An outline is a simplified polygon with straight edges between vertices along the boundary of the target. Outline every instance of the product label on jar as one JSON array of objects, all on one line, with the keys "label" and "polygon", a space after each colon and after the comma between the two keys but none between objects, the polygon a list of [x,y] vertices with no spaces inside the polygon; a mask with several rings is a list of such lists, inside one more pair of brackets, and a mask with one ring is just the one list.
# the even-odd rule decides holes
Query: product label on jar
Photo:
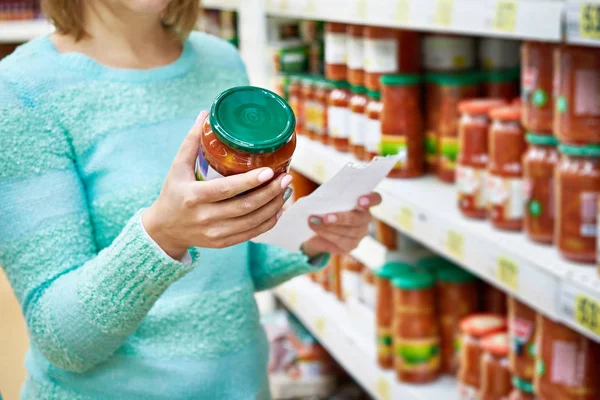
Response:
[{"label": "product label on jar", "polygon": [[331,33],[329,32],[325,34],[325,62],[328,64],[338,65],[341,64],[346,64],[346,45],[347,35],[344,33]]},{"label": "product label on jar", "polygon": [[368,73],[393,73],[398,71],[398,47],[396,39],[374,39],[366,38],[364,41],[364,70]]},{"label": "product label on jar", "polygon": [[363,38],[359,37],[349,36],[348,39],[348,57],[347,64],[350,69],[357,70],[362,70],[364,67],[364,53],[363,51],[364,47],[364,43]]},{"label": "product label on jar", "polygon": [[456,38],[436,37],[438,38],[429,37],[424,40],[424,68],[436,70],[459,69],[469,69],[475,66],[475,48],[473,39],[469,38]]},{"label": "product label on jar", "polygon": [[487,179],[487,187],[486,194],[488,201],[489,211],[493,220],[510,220],[523,218],[524,213],[525,203],[523,185],[523,179],[519,178],[505,178],[493,175],[489,175]]},{"label": "product label on jar", "polygon": [[562,384],[569,387],[581,387],[584,382],[586,374],[584,361],[586,357],[585,353],[578,348],[578,343],[554,340],[552,344],[551,371],[550,379],[552,383],[558,384]]},{"label": "product label on jar", "polygon": [[224,177],[220,174],[211,167],[206,160],[202,152],[203,151],[199,151],[195,166],[195,176],[198,181],[207,181]]},{"label": "product label on jar", "polygon": [[528,68],[521,68],[521,86],[522,100],[524,104],[529,104],[529,99],[537,83],[538,72],[536,68]]},{"label": "product label on jar", "polygon": [[369,153],[378,153],[381,140],[381,124],[379,120],[367,118],[366,123],[365,148]]},{"label": "product label on jar", "polygon": [[428,131],[426,134],[425,144],[426,148],[426,160],[429,165],[435,165],[437,161],[438,153],[438,140],[437,133],[433,131]]},{"label": "product label on jar", "polygon": [[501,69],[518,67],[520,62],[519,42],[510,40],[487,39],[483,39],[479,45],[480,59],[485,69]]},{"label": "product label on jar", "polygon": [[312,378],[318,378],[323,376],[327,374],[327,369],[323,361],[309,361],[299,360],[297,364],[300,372],[300,377],[309,379]]},{"label": "product label on jar", "polygon": [[598,193],[594,192],[582,192],[580,196],[581,218],[580,235],[584,237],[595,237],[597,232],[597,217],[598,197]]},{"label": "product label on jar", "polygon": [[520,356],[525,354],[528,350],[525,346],[528,341],[530,340],[534,329],[534,325],[533,321],[528,320],[520,318],[514,317],[509,320],[509,331],[512,343],[512,349],[514,353]]},{"label": "product label on jar", "polygon": [[359,273],[347,270],[343,270],[341,274],[343,293],[344,299],[352,298],[356,298],[360,297],[360,275]]},{"label": "product label on jar", "polygon": [[600,116],[600,71],[596,70],[575,70],[575,97],[574,95],[575,106],[574,111],[575,115]]},{"label": "product label on jar", "polygon": [[389,327],[377,327],[377,350],[378,356],[383,357],[393,357],[393,352],[392,329]]},{"label": "product label on jar", "polygon": [[318,112],[317,108],[319,107],[319,103],[313,100],[309,100],[305,102],[305,119],[304,121],[306,130],[314,131],[317,129],[318,121]]},{"label": "product label on jar", "polygon": [[328,130],[329,136],[336,138],[348,138],[350,133],[349,130],[349,112],[348,108],[344,107],[340,107],[328,106]]},{"label": "product label on jar", "polygon": [[442,169],[450,170],[454,169],[459,150],[458,139],[453,137],[441,137],[440,140],[440,163]]},{"label": "product label on jar", "polygon": [[319,102],[315,102],[314,107],[314,122],[313,120],[314,128],[314,132],[319,135],[325,134],[326,114],[325,106]]},{"label": "product label on jar", "polygon": [[439,341],[438,337],[425,338],[421,339],[405,339],[395,337],[394,341],[396,361],[395,365],[397,370],[409,372],[423,372],[436,371],[439,369],[441,361]]},{"label": "product label on jar", "polygon": [[360,146],[364,145],[366,128],[367,124],[367,117],[363,114],[352,112],[350,113],[349,132],[349,139],[351,144]]},{"label": "product label on jar", "polygon": [[486,208],[486,185],[487,171],[483,168],[475,168],[459,165],[456,166],[456,178],[459,203],[461,208],[469,210],[484,209]]},{"label": "product label on jar", "polygon": [[388,135],[382,134],[381,141],[379,149],[379,155],[383,156],[394,155],[399,155],[399,159],[394,168],[396,169],[400,169],[404,167],[408,161],[408,157],[407,138],[404,136],[392,135]]}]

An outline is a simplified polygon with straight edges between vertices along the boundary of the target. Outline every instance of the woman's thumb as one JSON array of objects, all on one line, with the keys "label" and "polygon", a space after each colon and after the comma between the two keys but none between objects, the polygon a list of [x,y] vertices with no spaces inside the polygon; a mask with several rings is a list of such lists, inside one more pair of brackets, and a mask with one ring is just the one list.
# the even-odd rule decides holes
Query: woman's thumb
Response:
[{"label": "woman's thumb", "polygon": [[201,138],[203,124],[208,115],[208,111],[202,111],[197,118],[195,124],[186,136],[176,156],[176,161],[189,165],[193,165],[198,154]]}]

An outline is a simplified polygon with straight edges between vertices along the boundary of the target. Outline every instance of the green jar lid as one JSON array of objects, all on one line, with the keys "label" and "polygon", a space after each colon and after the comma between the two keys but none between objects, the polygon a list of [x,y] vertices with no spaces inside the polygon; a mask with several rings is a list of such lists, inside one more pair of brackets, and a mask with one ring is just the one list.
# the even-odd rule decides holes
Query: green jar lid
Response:
[{"label": "green jar lid", "polygon": [[448,266],[437,271],[437,277],[440,282],[455,283],[468,283],[473,282],[477,280],[476,276],[475,276],[468,271],[462,268],[455,266]]},{"label": "green jar lid", "polygon": [[427,73],[425,78],[427,82],[428,82],[444,86],[462,86],[478,84],[482,81],[483,77],[482,73],[478,71],[466,71],[468,72],[454,73]]},{"label": "green jar lid", "polygon": [[241,151],[254,154],[260,154],[274,152],[288,142],[294,131],[296,122],[294,114],[290,106],[280,96],[266,89],[250,86],[239,86],[227,90],[218,95],[212,105],[209,120],[215,136],[228,147]]},{"label": "green jar lid", "polygon": [[519,67],[513,68],[501,70],[493,70],[484,72],[484,79],[486,82],[497,83],[516,81],[519,81],[520,77],[520,69]]},{"label": "green jar lid", "polygon": [[350,84],[347,81],[343,80],[331,80],[330,79],[329,84],[335,88],[342,89],[348,89],[350,88]]},{"label": "green jar lid", "polygon": [[555,146],[559,143],[557,139],[552,135],[542,135],[531,132],[526,133],[526,139],[529,143],[537,145],[548,146]]},{"label": "green jar lid", "polygon": [[380,100],[381,95],[379,91],[369,90],[367,90],[367,93],[369,97],[376,100]]},{"label": "green jar lid", "polygon": [[410,264],[402,262],[392,261],[394,262],[388,262],[373,271],[373,272],[377,277],[387,279],[391,279],[400,274],[401,274],[413,271],[412,267]]},{"label": "green jar lid", "polygon": [[333,82],[335,82],[322,78],[317,80],[316,81],[316,86],[320,88],[324,88],[329,89],[336,87]]},{"label": "green jar lid", "polygon": [[435,282],[433,275],[425,271],[418,271],[409,272],[398,275],[393,278],[392,282],[394,286],[403,289],[413,290],[424,289],[430,288],[434,286]]},{"label": "green jar lid", "polygon": [[454,265],[444,258],[440,256],[435,255],[431,255],[418,260],[415,265],[418,269],[422,269],[428,272],[435,274],[438,269]]},{"label": "green jar lid", "polygon": [[514,387],[524,392],[529,393],[533,393],[534,391],[533,383],[523,380],[516,376],[512,376],[512,383]]},{"label": "green jar lid", "polygon": [[404,86],[415,85],[420,84],[422,80],[421,75],[415,74],[394,74],[392,75],[384,75],[380,77],[381,84],[389,86]]},{"label": "green jar lid", "polygon": [[587,157],[600,157],[600,145],[575,146],[573,145],[559,144],[559,151],[564,154],[569,155]]},{"label": "green jar lid", "polygon": [[361,86],[351,86],[351,91],[354,93],[359,94],[363,94],[367,93],[367,89],[365,87]]},{"label": "green jar lid", "polygon": [[310,75],[304,75],[300,76],[301,83],[304,85],[311,85],[315,83],[315,77]]}]

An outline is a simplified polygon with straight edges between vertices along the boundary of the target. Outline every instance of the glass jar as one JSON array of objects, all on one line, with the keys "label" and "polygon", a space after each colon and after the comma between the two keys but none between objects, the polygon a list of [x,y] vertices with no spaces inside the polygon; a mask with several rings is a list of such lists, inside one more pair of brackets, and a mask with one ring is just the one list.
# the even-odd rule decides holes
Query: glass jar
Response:
[{"label": "glass jar", "polygon": [[554,399],[569,400],[597,400],[600,396],[600,363],[600,343],[595,342],[574,331],[561,323],[555,322],[539,313],[537,317],[536,354],[536,370],[534,380],[535,392],[540,400],[550,400]]},{"label": "glass jar", "polygon": [[490,124],[489,111],[495,107],[500,107],[506,103],[501,99],[475,99],[473,100],[465,100],[459,103],[458,108],[461,115],[458,128],[459,134],[459,140],[458,145],[459,151],[457,159],[456,174],[458,201],[459,209],[466,217],[482,219],[487,215],[485,189],[487,172],[486,170],[489,158],[488,153],[488,132]]},{"label": "glass jar", "polygon": [[311,194],[319,185],[310,179],[298,172],[291,168],[289,172],[293,178],[292,182],[293,191],[293,195],[294,201],[296,201]]},{"label": "glass jar", "polygon": [[509,396],[508,400],[536,400],[532,383],[518,378],[515,375],[512,379],[514,389]]},{"label": "glass jar", "polygon": [[325,75],[328,80],[347,80],[347,67],[346,63],[347,55],[347,24],[328,22],[325,25]]},{"label": "glass jar", "polygon": [[346,152],[349,150],[350,120],[350,87],[346,81],[332,81],[333,89],[330,94],[328,101],[328,122],[329,144],[339,151]]},{"label": "glass jar", "polygon": [[296,138],[294,133],[295,119],[292,109],[282,98],[269,90],[247,86],[242,86],[229,89],[219,94],[212,104],[209,117],[204,121],[195,172],[197,180],[204,181],[246,172],[261,167],[269,167],[274,170],[275,176],[287,172],[296,144]]},{"label": "glass jar", "polygon": [[342,287],[343,297],[345,301],[351,298],[360,298],[361,278],[362,271],[365,267],[362,263],[350,255],[346,255],[342,265],[342,273],[341,277],[342,281]]},{"label": "glass jar", "polygon": [[290,83],[288,89],[288,102],[294,113],[296,120],[296,134],[303,134],[304,124],[304,115],[302,93],[302,86],[300,77],[296,76],[290,76]]},{"label": "glass jar", "polygon": [[424,151],[423,118],[421,108],[421,75],[406,75],[386,75],[381,77],[381,97],[382,101],[381,122],[381,129],[382,133],[380,149],[380,155],[384,156],[402,154],[400,159],[388,176],[392,178],[409,178],[424,175]]},{"label": "glass jar", "polygon": [[448,72],[463,71],[473,69],[476,63],[475,44],[475,38],[471,37],[445,34],[427,34],[423,40],[423,69],[430,71],[443,71]]},{"label": "glass jar", "polygon": [[597,201],[600,191],[600,146],[574,146],[560,145],[559,150],[562,155],[556,170],[556,211],[555,242],[562,256],[574,261],[591,263],[595,262],[596,252],[597,220]]},{"label": "glass jar", "polygon": [[367,118],[366,122],[365,139],[365,151],[363,157],[363,161],[371,161],[374,157],[379,155],[382,134],[381,131],[381,113],[383,106],[381,100],[380,91],[374,91],[368,90],[368,101],[365,114]]},{"label": "glass jar", "polygon": [[323,79],[318,81],[316,84],[315,99],[315,127],[314,131],[316,135],[315,139],[326,145],[329,141],[328,136],[330,117],[328,113],[329,109],[328,106],[331,93],[333,93],[334,89],[333,83]]},{"label": "glass jar", "polygon": [[483,338],[481,345],[483,352],[481,363],[481,371],[479,400],[506,400],[512,390],[512,385],[511,376],[508,366],[509,340],[507,333],[498,333]]},{"label": "glass jar", "polygon": [[408,31],[389,28],[370,26],[366,26],[363,31],[364,43],[364,54],[365,86],[370,90],[378,91],[380,88],[380,77],[385,74],[404,73],[418,73],[420,70],[420,45],[419,47],[420,34],[415,31]]},{"label": "glass jar", "polygon": [[352,86],[352,95],[350,101],[350,112],[349,129],[350,133],[349,142],[349,151],[354,154],[356,159],[361,160],[365,158],[365,140],[367,125],[366,108],[367,102],[366,89],[361,86]]},{"label": "glass jar", "polygon": [[563,144],[577,144],[581,145],[594,144],[600,144],[600,49],[592,47],[569,46],[563,45],[555,49],[554,57],[555,89],[554,133]]},{"label": "glass jar", "polygon": [[486,70],[497,70],[495,71],[519,68],[520,62],[520,42],[517,40],[490,38],[480,38],[478,47],[479,51],[479,59],[483,68]]},{"label": "glass jar", "polygon": [[303,134],[307,136],[310,139],[317,139],[316,129],[318,124],[317,117],[317,110],[316,89],[317,91],[316,80],[312,77],[305,77],[301,79],[302,87],[301,93],[303,98],[304,112],[304,122],[303,126],[304,130]]},{"label": "glass jar", "polygon": [[554,171],[559,159],[559,154],[557,148],[558,140],[553,136],[528,133],[526,138],[529,145],[523,159],[524,186],[525,202],[526,207],[524,221],[525,232],[531,240],[542,243],[553,243],[555,213],[554,204]]},{"label": "glass jar", "polygon": [[442,372],[455,375],[458,370],[459,358],[457,341],[460,333],[460,321],[465,317],[476,312],[479,304],[477,285],[477,278],[469,272],[446,261],[442,261],[437,271],[437,282],[436,289],[441,338]]},{"label": "glass jar", "polygon": [[370,309],[374,310],[376,301],[375,300],[376,296],[375,285],[375,276],[372,272],[370,268],[364,268],[362,273],[361,292],[360,292],[362,300]]},{"label": "glass jar", "polygon": [[527,41],[523,41],[521,47],[521,96],[523,105],[522,122],[526,130],[535,132],[539,134],[552,134],[553,124],[553,68],[552,61],[554,45],[550,43]]},{"label": "glass jar", "polygon": [[485,72],[484,76],[483,91],[482,96],[490,98],[501,98],[510,101],[519,95],[519,84],[520,68],[513,68],[515,69],[489,71]]},{"label": "glass jar", "polygon": [[392,283],[392,279],[399,274],[411,271],[411,265],[399,262],[389,262],[374,271],[376,278],[376,314],[375,312],[376,326],[377,360],[380,367],[384,369],[392,369],[394,365],[393,338],[392,324],[394,313],[394,309]]},{"label": "glass jar", "polygon": [[427,75],[427,110],[428,126],[433,127],[438,144],[437,174],[438,178],[447,183],[453,183],[455,179],[455,165],[458,154],[458,128],[459,116],[458,105],[460,101],[477,97],[481,80],[481,74],[472,72],[452,74],[435,74],[431,73]]},{"label": "glass jar", "polygon": [[392,227],[380,220],[375,219],[373,223],[374,224],[375,236],[376,240],[388,249],[392,251],[397,250],[397,237],[398,233],[395,228]]},{"label": "glass jar", "polygon": [[522,230],[525,206],[522,159],[526,149],[525,134],[521,124],[521,108],[511,106],[493,109],[490,114],[493,121],[489,131],[489,158],[486,194],[488,206],[488,217],[493,227],[504,230]]},{"label": "glass jar", "polygon": [[458,377],[460,398],[465,399],[475,399],[480,388],[481,376],[481,360],[483,353],[481,342],[484,337],[497,333],[506,332],[506,321],[503,317],[492,314],[474,314],[463,319],[460,323],[461,336],[460,337],[460,359]]},{"label": "glass jar", "polygon": [[499,315],[507,315],[507,297],[506,293],[500,290],[494,286],[485,282],[481,281],[481,288],[483,295],[483,310],[488,313]]},{"label": "glass jar", "polygon": [[364,86],[365,75],[364,68],[364,40],[363,36],[364,28],[362,25],[351,25],[353,24],[347,26],[347,54],[348,52],[347,68],[348,82],[354,86]]},{"label": "glass jar", "polygon": [[508,324],[510,344],[509,363],[509,367],[512,374],[520,378],[529,382],[533,381],[535,363],[534,354],[535,324],[536,312],[532,309],[512,296],[508,296]]},{"label": "glass jar", "polygon": [[393,295],[394,303],[394,334],[393,338],[395,351],[394,369],[398,380],[402,382],[415,383],[424,383],[433,381],[438,377],[441,363],[439,330],[435,310],[435,281],[432,275],[423,271],[415,271],[398,275],[393,279],[394,291]]}]

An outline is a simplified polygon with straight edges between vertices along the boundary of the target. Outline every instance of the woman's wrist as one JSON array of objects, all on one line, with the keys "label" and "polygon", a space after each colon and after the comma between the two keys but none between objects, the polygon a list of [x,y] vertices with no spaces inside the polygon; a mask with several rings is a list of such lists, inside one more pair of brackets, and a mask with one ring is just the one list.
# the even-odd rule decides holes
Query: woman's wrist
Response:
[{"label": "woman's wrist", "polygon": [[152,206],[142,213],[142,225],[146,232],[155,243],[170,257],[176,260],[181,261],[188,250],[188,246],[183,246],[179,244],[169,236],[165,227]]}]

